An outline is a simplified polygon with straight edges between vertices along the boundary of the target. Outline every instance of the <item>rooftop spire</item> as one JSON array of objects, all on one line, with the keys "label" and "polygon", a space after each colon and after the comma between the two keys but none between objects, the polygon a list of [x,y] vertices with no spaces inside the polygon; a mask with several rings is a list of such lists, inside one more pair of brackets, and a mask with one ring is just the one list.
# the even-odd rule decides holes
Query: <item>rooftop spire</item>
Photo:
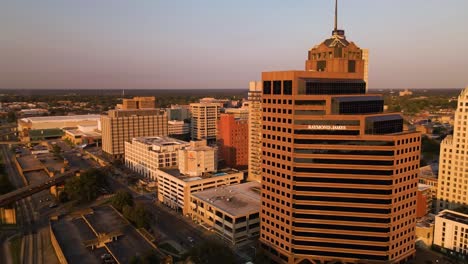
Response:
[{"label": "rooftop spire", "polygon": [[346,37],[343,35],[345,34],[344,30],[342,30],[338,29],[338,0],[335,0],[335,8],[334,25],[334,29],[332,33],[333,36],[337,36],[342,38]]},{"label": "rooftop spire", "polygon": [[334,24],[335,22],[334,27],[334,32],[337,32],[338,28],[338,0],[335,0],[335,11]]}]

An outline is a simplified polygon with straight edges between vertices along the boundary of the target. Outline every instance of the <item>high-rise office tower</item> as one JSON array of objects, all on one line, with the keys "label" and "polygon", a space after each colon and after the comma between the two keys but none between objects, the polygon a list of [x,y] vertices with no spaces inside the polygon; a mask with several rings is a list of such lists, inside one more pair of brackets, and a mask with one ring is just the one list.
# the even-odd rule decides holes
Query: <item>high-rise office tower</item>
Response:
[{"label": "high-rise office tower", "polygon": [[131,99],[123,99],[122,105],[122,109],[128,109],[126,110],[134,109],[132,110],[139,109],[154,109],[155,107],[155,97],[149,96],[151,97],[135,97]]},{"label": "high-rise office tower", "polygon": [[468,174],[468,163],[466,163],[468,156],[468,151],[466,151],[468,144],[467,133],[468,123],[468,86],[461,93],[458,98],[458,104],[455,117],[453,136],[447,136],[441,143],[440,150],[438,182],[437,199],[437,210],[450,209],[455,209],[460,206],[468,204],[468,197],[467,193],[468,181],[466,178]]},{"label": "high-rise office tower", "polygon": [[135,137],[160,136],[168,136],[167,121],[167,116],[164,110],[154,108],[154,97],[138,97],[133,99],[124,99],[123,104],[116,109],[108,111],[107,115],[101,115],[102,147],[103,151],[116,158],[123,158],[124,150],[124,142],[132,140]]},{"label": "high-rise office tower", "polygon": [[249,103],[249,143],[248,180],[260,182],[261,180],[261,144],[262,140],[261,136],[262,124],[262,106],[261,102],[262,88],[262,82],[250,82],[249,87],[248,97]]},{"label": "high-rise office tower", "polygon": [[224,162],[226,166],[238,169],[246,169],[248,165],[248,144],[246,144],[248,141],[248,119],[244,118],[237,118],[235,114],[225,114],[220,114],[220,119],[218,122],[218,146],[219,156]]},{"label": "high-rise office tower", "polygon": [[356,44],[346,39],[343,30],[339,30],[336,25],[330,38],[309,50],[305,71],[262,72],[263,88],[262,103],[262,171],[261,226],[260,242],[267,255],[276,263],[400,263],[413,257],[415,253],[416,197],[420,150],[420,136],[419,132],[403,131],[403,117],[398,113],[383,113],[383,99],[380,95],[366,94],[363,52]]},{"label": "high-rise office tower", "polygon": [[219,119],[220,115],[220,111],[221,105],[218,103],[191,103],[190,106],[192,116],[191,119],[191,136],[192,140],[206,140],[209,145],[216,143],[217,133],[217,123]]},{"label": "high-rise office tower", "polygon": [[366,93],[369,86],[369,82],[368,78],[369,74],[369,49],[362,49],[362,58],[364,61],[364,80],[366,83]]}]

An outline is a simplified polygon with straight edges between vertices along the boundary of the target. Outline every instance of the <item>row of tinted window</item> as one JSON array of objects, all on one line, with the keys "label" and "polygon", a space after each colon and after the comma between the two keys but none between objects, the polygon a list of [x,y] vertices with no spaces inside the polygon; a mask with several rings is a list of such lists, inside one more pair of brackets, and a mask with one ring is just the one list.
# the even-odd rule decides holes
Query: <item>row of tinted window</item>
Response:
[{"label": "row of tinted window", "polygon": [[324,242],[306,241],[296,240],[292,242],[297,245],[311,246],[318,247],[336,248],[351,249],[363,250],[376,251],[387,251],[389,247],[387,246],[374,246],[366,245],[352,244],[334,243]]},{"label": "row of tinted window", "polygon": [[305,86],[305,93],[300,93],[307,95],[327,95],[350,94],[366,94],[366,83],[363,81],[327,81],[329,82],[323,81],[306,81]]},{"label": "row of tinted window", "polygon": [[308,129],[310,130],[295,130],[294,132],[295,134],[306,135],[359,135],[361,131],[357,130],[326,130],[328,129],[320,130],[314,130]]},{"label": "row of tinted window", "polygon": [[311,144],[332,145],[349,145],[370,146],[394,146],[394,141],[378,141],[366,140],[368,141],[360,140],[335,140],[315,139],[294,139],[294,143],[297,144]]},{"label": "row of tinted window", "polygon": [[295,105],[320,105],[322,106],[326,104],[326,101],[324,100],[296,100],[294,101]]},{"label": "row of tinted window", "polygon": [[303,232],[293,231],[293,235],[297,236],[315,238],[325,238],[336,239],[366,241],[384,242],[388,242],[390,237],[386,236],[384,237],[372,236],[350,235],[343,234],[329,233],[307,232]]},{"label": "row of tinted window", "polygon": [[332,202],[354,203],[377,204],[385,204],[387,205],[392,203],[392,199],[381,199],[359,198],[354,198],[340,197],[318,196],[313,196],[293,195],[293,199],[295,199],[301,201],[311,201]]},{"label": "row of tinted window", "polygon": [[340,215],[327,215],[321,214],[317,215],[313,214],[300,214],[296,213],[292,215],[296,218],[306,219],[325,220],[339,221],[358,222],[379,223],[390,223],[391,219],[390,218],[386,218],[364,217],[348,216]]},{"label": "row of tinted window", "polygon": [[292,95],[292,81],[290,80],[278,81],[280,80],[277,80],[273,81],[263,81],[263,94],[272,94],[272,91],[274,95],[282,95],[280,94],[287,95]]},{"label": "row of tinted window", "polygon": [[307,158],[294,158],[294,162],[301,163],[309,163],[330,164],[340,164],[357,165],[361,165],[382,166],[392,166],[393,164],[393,160],[388,161],[382,160],[358,160],[352,159],[354,160],[333,159],[308,158]]},{"label": "row of tinted window", "polygon": [[[384,103],[383,99],[378,101],[367,101],[357,102],[359,101],[351,102],[343,102],[339,103],[339,105],[333,107],[334,113],[345,114],[360,114],[379,113],[383,112]],[[338,112],[337,109],[335,109],[338,108]]]},{"label": "row of tinted window", "polygon": [[393,180],[382,180],[360,179],[339,178],[329,177],[325,178],[307,177],[296,177],[296,176],[292,179],[297,182],[310,183],[330,183],[349,184],[370,185],[384,185],[388,186],[393,184]]},{"label": "row of tinted window", "polygon": [[314,255],[325,256],[341,258],[352,258],[361,259],[376,260],[385,261],[389,259],[389,257],[387,256],[383,256],[364,254],[354,254],[350,253],[332,252],[326,251],[310,250],[306,250],[293,248],[293,253],[297,254],[308,255]]},{"label": "row of tinted window", "polygon": [[295,209],[302,210],[312,210],[325,211],[344,212],[363,213],[384,214],[389,214],[391,213],[391,209],[369,208],[350,207],[330,206],[309,205],[299,204],[293,204],[293,208]]},{"label": "row of tinted window", "polygon": [[370,122],[366,124],[366,134],[387,134],[398,133],[403,131],[403,119],[395,119],[397,120],[392,120],[380,121]]},{"label": "row of tinted window", "polygon": [[388,227],[378,227],[362,226],[352,225],[354,226],[343,225],[329,224],[331,225],[325,224],[318,224],[306,222],[306,223],[297,222],[293,222],[292,225],[296,227],[311,228],[319,229],[338,230],[356,231],[369,232],[374,232],[379,233],[381,232],[386,233],[390,232],[390,228]]},{"label": "row of tinted window", "polygon": [[379,175],[390,176],[394,174],[393,170],[375,170],[353,169],[344,169],[322,168],[310,168],[294,167],[293,170],[294,172],[311,173],[316,173],[337,174],[347,174],[368,175]]},{"label": "row of tinted window", "polygon": [[[336,193],[346,193],[365,194],[386,195],[391,195],[393,190],[366,189],[364,188],[342,188],[324,187],[320,187],[300,186],[294,186],[293,189],[297,191],[315,192]],[[294,177],[294,181],[295,180],[300,177]]]},{"label": "row of tinted window", "polygon": [[393,156],[395,152],[391,151],[387,151],[367,150],[340,150],[318,149],[303,149],[295,148],[294,151],[295,153],[306,154],[319,154],[340,155],[360,155],[381,156]]},{"label": "row of tinted window", "polygon": [[342,126],[348,126],[346,125],[353,126],[358,126],[360,125],[360,121],[358,120],[296,120],[295,119],[294,124],[299,125],[323,125]]}]

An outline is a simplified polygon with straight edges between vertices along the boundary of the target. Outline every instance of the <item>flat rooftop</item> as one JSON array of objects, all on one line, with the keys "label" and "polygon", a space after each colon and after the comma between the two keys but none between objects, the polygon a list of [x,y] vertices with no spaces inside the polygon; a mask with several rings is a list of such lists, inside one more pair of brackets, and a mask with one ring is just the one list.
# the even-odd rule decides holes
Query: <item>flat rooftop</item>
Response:
[{"label": "flat rooftop", "polygon": [[[136,255],[142,255],[152,251],[156,251],[155,247],[148,242],[140,233],[122,217],[111,206],[99,206],[81,212],[77,212],[61,217],[57,220],[51,220],[51,227],[66,258],[69,263],[101,263],[100,256],[105,253],[110,253],[121,263],[130,263],[132,257]],[[97,239],[97,234],[119,234],[116,240],[105,243],[105,247],[92,250],[84,244]]]},{"label": "flat rooftop", "polygon": [[255,213],[260,211],[260,193],[261,185],[257,182],[249,182],[245,183],[232,185],[215,188],[211,188],[204,191],[194,193],[191,195],[234,217]]},{"label": "flat rooftop", "polygon": [[445,211],[440,212],[438,216],[437,217],[453,221],[467,225],[468,225],[468,215],[466,214],[459,213],[454,211],[447,210],[443,210]]},{"label": "flat rooftop", "polygon": [[182,174],[181,174],[179,169],[177,168],[160,168],[157,170],[160,170],[183,181],[188,182],[205,179],[210,178],[218,177],[228,175],[240,173],[242,173],[241,171],[234,169],[229,168],[220,170],[216,172],[207,172],[205,173],[201,176],[190,176]]},{"label": "flat rooftop", "polygon": [[418,183],[418,191],[424,191],[428,189],[431,189],[432,187],[432,186],[424,184]]},{"label": "flat rooftop", "polygon": [[68,129],[67,128],[66,133],[69,133],[74,136],[78,136],[95,137],[101,137],[101,133],[94,131],[82,131],[78,129]]},{"label": "flat rooftop", "polygon": [[82,121],[87,120],[96,121],[100,120],[100,115],[73,115],[69,116],[49,116],[33,117],[21,118],[20,120],[24,122],[30,122],[28,123],[39,122],[51,122],[76,121]]},{"label": "flat rooftop", "polygon": [[179,145],[187,145],[190,143],[188,142],[169,137],[160,137],[156,136],[154,137],[141,137],[133,138],[133,141],[135,141],[143,143],[147,145],[154,145],[162,147],[166,146]]}]

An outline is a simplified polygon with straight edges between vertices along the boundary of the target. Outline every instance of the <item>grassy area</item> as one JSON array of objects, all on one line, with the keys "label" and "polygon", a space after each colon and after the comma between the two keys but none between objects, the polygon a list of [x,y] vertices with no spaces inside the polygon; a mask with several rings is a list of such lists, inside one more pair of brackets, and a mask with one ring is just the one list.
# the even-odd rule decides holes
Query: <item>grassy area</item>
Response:
[{"label": "grassy area", "polygon": [[12,258],[13,264],[20,264],[21,245],[22,239],[20,236],[17,236],[10,240],[10,250]]},{"label": "grassy area", "polygon": [[174,248],[171,244],[167,243],[163,243],[158,246],[159,248],[167,251],[178,255],[179,254],[180,254],[178,250]]}]

